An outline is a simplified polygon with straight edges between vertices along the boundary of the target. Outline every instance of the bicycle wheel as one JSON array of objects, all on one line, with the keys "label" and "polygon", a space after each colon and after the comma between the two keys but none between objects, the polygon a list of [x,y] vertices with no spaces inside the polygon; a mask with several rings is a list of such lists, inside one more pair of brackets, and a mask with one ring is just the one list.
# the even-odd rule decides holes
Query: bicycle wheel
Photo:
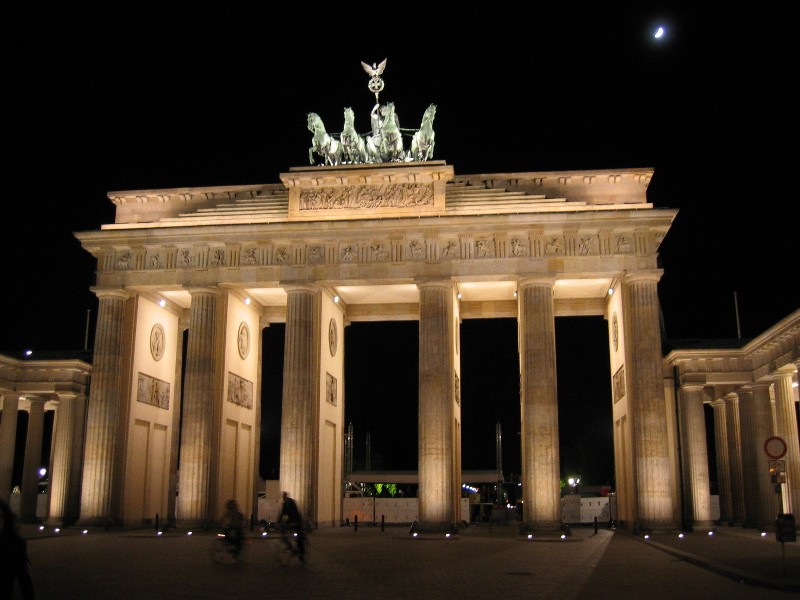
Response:
[{"label": "bicycle wheel", "polygon": [[291,541],[286,535],[281,535],[277,541],[275,555],[277,562],[283,566],[288,566],[292,561],[295,555],[295,551]]},{"label": "bicycle wheel", "polygon": [[230,562],[231,558],[224,536],[217,536],[212,539],[210,550],[211,559],[214,563],[218,563]]}]

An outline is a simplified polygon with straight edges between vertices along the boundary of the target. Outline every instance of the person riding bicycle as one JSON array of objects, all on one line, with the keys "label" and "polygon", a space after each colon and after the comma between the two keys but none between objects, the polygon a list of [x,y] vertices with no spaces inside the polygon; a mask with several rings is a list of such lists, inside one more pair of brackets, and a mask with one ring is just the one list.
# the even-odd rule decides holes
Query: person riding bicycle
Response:
[{"label": "person riding bicycle", "polygon": [[285,528],[295,533],[297,541],[297,554],[301,562],[305,563],[305,535],[302,516],[295,500],[289,496],[287,492],[283,490],[282,495],[282,507],[277,519],[280,524],[285,516],[286,520]]},{"label": "person riding bicycle", "polygon": [[226,543],[230,545],[233,549],[233,554],[234,558],[238,558],[241,553],[246,523],[244,515],[239,508],[236,500],[231,499],[226,502],[226,508],[221,518],[221,523],[225,537]]}]

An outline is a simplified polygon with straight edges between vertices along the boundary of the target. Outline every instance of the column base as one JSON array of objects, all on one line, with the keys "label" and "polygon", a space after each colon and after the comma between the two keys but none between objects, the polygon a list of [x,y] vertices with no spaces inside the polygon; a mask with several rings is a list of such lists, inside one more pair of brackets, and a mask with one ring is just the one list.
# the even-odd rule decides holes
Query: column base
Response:
[{"label": "column base", "polygon": [[454,523],[449,524],[445,523],[421,523],[416,521],[412,523],[408,533],[416,537],[453,537],[459,534],[459,530],[458,525]]},{"label": "column base", "polygon": [[571,529],[569,525],[561,523],[546,522],[544,523],[522,523],[519,527],[519,535],[526,537],[532,536],[538,539],[561,539],[562,535],[571,536]]}]

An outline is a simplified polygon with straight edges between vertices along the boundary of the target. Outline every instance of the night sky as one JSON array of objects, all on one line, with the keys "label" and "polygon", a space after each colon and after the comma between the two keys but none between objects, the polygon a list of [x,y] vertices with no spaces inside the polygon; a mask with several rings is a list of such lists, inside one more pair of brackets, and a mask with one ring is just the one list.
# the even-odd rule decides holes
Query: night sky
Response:
[{"label": "night sky", "polygon": [[[142,8],[140,3],[116,2],[112,8],[36,7],[16,10],[7,20],[5,155],[2,246],[4,283],[0,351],[83,349],[88,310],[92,332],[97,303],[90,291],[95,263],[72,235],[114,221],[108,191],[279,182],[279,173],[306,164],[310,140],[305,114],[317,111],[331,131],[339,131],[344,107],[353,107],[358,131],[367,131],[373,101],[361,63],[387,61],[381,101],[394,101],[403,127],[417,127],[427,104],[437,103],[435,156],[462,173],[653,167],[648,201],[680,211],[659,252],[664,275],[659,287],[666,340],[754,337],[798,308],[797,195],[797,57],[793,14],[783,8],[721,12],[703,7],[664,10],[670,3],[636,3],[635,8],[519,9],[517,4],[435,9],[424,5],[331,4],[331,8],[208,9]],[[355,426],[357,462],[370,432],[373,468],[416,468],[417,323],[354,323],[346,330],[346,419]],[[589,483],[613,482],[607,332],[603,318],[556,319],[562,474],[578,473]],[[519,472],[518,364],[515,320],[464,321],[462,332],[463,465],[466,470],[495,468],[495,423],[502,426],[504,472]],[[265,332],[265,387],[279,380],[281,325]],[[658,23],[667,27],[663,38],[652,37]],[[387,404],[403,417],[387,419]]]}]

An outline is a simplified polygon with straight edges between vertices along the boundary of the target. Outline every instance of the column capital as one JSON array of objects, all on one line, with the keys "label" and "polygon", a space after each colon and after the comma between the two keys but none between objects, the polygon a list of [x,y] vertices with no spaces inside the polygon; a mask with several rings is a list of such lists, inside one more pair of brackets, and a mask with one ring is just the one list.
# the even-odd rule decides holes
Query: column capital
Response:
[{"label": "column capital", "polygon": [[414,282],[418,289],[429,288],[444,288],[448,290],[454,290],[454,284],[451,280],[447,279],[425,279]]},{"label": "column capital", "polygon": [[523,276],[519,278],[517,283],[518,287],[522,288],[534,285],[544,285],[552,287],[555,285],[556,279],[556,275],[543,274],[541,275],[533,275]]},{"label": "column capital", "polygon": [[199,294],[208,294],[218,296],[222,295],[223,291],[219,288],[215,287],[191,287],[187,286],[186,289],[192,297],[193,296]]},{"label": "column capital", "polygon": [[298,292],[315,293],[319,291],[319,289],[316,285],[309,283],[305,283],[297,282],[295,283],[288,283],[282,284],[282,287],[287,294],[291,292]]},{"label": "column capital", "polygon": [[713,400],[710,404],[713,408],[717,408],[724,407],[725,405],[725,400],[721,398],[720,398]]},{"label": "column capital", "polygon": [[623,277],[623,282],[626,284],[642,281],[646,281],[659,282],[663,275],[663,269],[653,269],[651,270],[642,270],[626,272]]},{"label": "column capital", "polygon": [[108,298],[116,298],[124,300],[129,299],[132,295],[131,293],[121,288],[111,288],[91,287],[90,289],[99,299]]}]

